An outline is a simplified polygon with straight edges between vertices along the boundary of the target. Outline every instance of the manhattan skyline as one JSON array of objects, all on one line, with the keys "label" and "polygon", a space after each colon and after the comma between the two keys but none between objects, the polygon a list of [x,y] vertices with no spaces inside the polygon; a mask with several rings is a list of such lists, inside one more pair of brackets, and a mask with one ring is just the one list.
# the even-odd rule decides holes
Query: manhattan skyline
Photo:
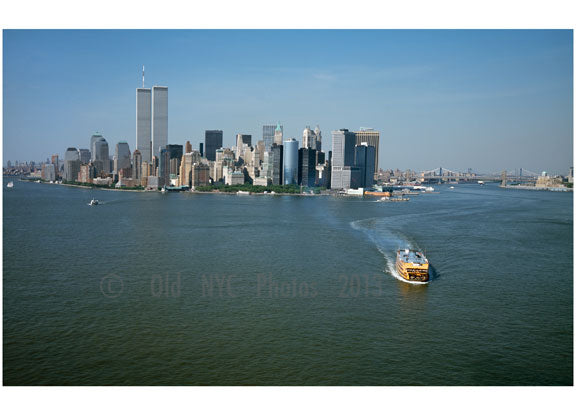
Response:
[{"label": "manhattan skyline", "polygon": [[168,144],[184,144],[188,139],[197,150],[206,130],[223,130],[223,146],[229,147],[235,144],[236,134],[249,134],[257,141],[262,139],[262,125],[280,122],[284,127],[284,138],[296,138],[301,145],[304,127],[319,125],[324,133],[342,128],[370,127],[380,131],[379,168],[429,169],[441,166],[453,169],[493,172],[506,168],[522,167],[531,170],[564,174],[572,164],[573,130],[572,109],[572,30],[371,30],[367,31],[315,30],[182,31],[112,30],[58,30],[52,31],[4,30],[4,163],[10,159],[42,160],[71,146],[87,147],[91,135],[98,130],[112,146],[126,140],[132,149],[136,149],[135,89],[142,86],[141,67],[146,66],[146,89],[158,84],[169,86]]}]

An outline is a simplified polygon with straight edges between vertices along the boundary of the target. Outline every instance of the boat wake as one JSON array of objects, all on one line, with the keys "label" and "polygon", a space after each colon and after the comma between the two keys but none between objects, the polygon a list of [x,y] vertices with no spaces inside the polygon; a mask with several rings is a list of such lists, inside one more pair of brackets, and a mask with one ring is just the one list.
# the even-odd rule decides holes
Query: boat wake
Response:
[{"label": "boat wake", "polygon": [[[378,250],[384,257],[386,261],[386,265],[384,272],[405,283],[417,285],[428,284],[429,281],[408,281],[401,277],[395,268],[396,256],[396,249],[410,249],[421,250],[414,241],[409,240],[409,238],[398,230],[393,228],[391,220],[397,221],[398,218],[372,218],[370,219],[360,220],[351,222],[352,228],[362,232],[373,242]],[[430,270],[430,279],[433,279],[433,274]]]}]

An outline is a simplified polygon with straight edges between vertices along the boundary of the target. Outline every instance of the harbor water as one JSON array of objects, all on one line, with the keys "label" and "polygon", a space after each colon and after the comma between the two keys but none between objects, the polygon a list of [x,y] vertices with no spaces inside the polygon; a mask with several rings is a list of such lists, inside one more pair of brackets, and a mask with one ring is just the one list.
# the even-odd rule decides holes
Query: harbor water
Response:
[{"label": "harbor water", "polygon": [[[5,385],[572,385],[573,373],[573,194],[501,189],[496,184],[435,186],[439,193],[414,195],[406,203],[379,203],[373,198],[315,196],[233,195],[107,191],[16,181],[11,189],[3,181],[3,380]],[[434,269],[430,283],[415,285],[400,281],[394,274],[395,249],[409,247],[424,251]],[[92,197],[102,202],[97,206],[87,206]]]}]

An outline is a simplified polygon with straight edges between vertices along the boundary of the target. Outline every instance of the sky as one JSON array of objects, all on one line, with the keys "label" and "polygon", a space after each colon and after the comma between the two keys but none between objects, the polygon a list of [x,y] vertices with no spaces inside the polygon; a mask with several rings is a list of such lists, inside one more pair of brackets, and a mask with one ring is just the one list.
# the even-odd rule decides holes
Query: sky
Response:
[{"label": "sky", "polygon": [[141,65],[146,67],[146,86],[169,86],[169,144],[181,144],[189,139],[196,150],[207,129],[223,129],[225,146],[233,146],[236,133],[252,134],[254,142],[262,138],[262,125],[282,123],[285,138],[294,137],[302,144],[302,132],[306,126],[321,126],[324,150],[331,150],[331,131],[343,128],[354,130],[368,126],[380,131],[380,168],[426,170],[442,167],[453,170],[486,173],[522,168],[535,172],[566,174],[573,163],[573,49],[572,30],[143,30],[3,30],[3,160],[44,160],[54,153],[63,156],[67,147],[88,148],[91,135],[98,130],[113,149],[118,141],[126,141],[135,149],[135,89],[141,86]]}]

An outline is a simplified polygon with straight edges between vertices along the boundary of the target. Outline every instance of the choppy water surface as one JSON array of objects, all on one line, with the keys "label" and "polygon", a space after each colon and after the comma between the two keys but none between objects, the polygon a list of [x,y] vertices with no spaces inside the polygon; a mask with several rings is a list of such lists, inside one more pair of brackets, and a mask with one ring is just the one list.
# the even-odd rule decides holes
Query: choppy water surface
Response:
[{"label": "choppy water surface", "polygon": [[[503,190],[495,186],[459,185],[453,190],[440,185],[440,194],[415,195],[408,203],[379,203],[351,198],[168,194],[101,191],[16,181],[12,190],[3,183],[4,385],[572,385],[573,289],[572,194]],[[433,280],[427,285],[410,285],[393,277],[394,250],[400,247],[424,249],[435,270]],[[98,207],[86,206],[93,196],[105,202]]]}]

